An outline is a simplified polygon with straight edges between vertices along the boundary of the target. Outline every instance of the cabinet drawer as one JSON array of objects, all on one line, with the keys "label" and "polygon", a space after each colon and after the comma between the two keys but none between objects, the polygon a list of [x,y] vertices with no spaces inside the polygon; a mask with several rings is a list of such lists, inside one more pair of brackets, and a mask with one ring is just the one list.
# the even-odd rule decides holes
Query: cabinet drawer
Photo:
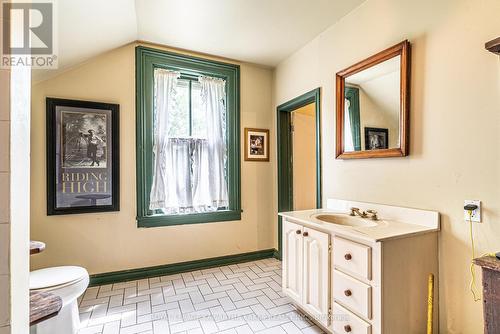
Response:
[{"label": "cabinet drawer", "polygon": [[333,264],[340,269],[353,274],[354,275],[364,279],[371,280],[372,273],[371,272],[372,266],[371,251],[371,247],[344,239],[335,237],[333,241]]},{"label": "cabinet drawer", "polygon": [[336,270],[334,270],[333,277],[333,294],[334,300],[345,306],[350,310],[370,320],[372,316],[371,308],[372,300],[372,287]]},{"label": "cabinet drawer", "polygon": [[347,310],[338,304],[334,303],[332,311],[332,328],[335,334],[342,334],[346,333],[351,334],[371,334],[371,325]]}]

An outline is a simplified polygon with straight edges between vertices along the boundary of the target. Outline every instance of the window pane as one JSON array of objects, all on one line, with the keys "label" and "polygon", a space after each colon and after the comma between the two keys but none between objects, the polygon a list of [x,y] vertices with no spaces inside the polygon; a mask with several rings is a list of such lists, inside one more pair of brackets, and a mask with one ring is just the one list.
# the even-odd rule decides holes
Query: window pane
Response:
[{"label": "window pane", "polygon": [[192,84],[192,136],[196,138],[207,138],[207,123],[206,118],[205,111],[202,107],[201,94],[201,85],[198,81],[193,81]]},{"label": "window pane", "polygon": [[168,119],[169,123],[169,128],[168,133],[169,137],[189,137],[189,80],[178,80],[177,87],[175,91],[175,102],[174,107],[169,110],[169,115]]},{"label": "window pane", "polygon": [[[163,120],[169,140],[155,144],[167,148],[161,152],[159,159],[168,160],[169,168],[166,172],[166,177],[174,188],[166,189],[153,180],[152,191],[161,200],[155,200],[150,203],[150,208],[161,212],[166,215],[172,215],[207,212],[214,212],[220,210],[226,210],[229,206],[227,179],[227,155],[225,127],[225,106],[221,103],[213,103],[205,104],[202,100],[202,84],[198,81],[182,79],[177,79],[175,87],[168,93],[168,116]],[[203,79],[214,99],[225,100],[222,82],[208,79]],[[208,133],[209,124],[215,128],[221,127],[213,133]]]}]

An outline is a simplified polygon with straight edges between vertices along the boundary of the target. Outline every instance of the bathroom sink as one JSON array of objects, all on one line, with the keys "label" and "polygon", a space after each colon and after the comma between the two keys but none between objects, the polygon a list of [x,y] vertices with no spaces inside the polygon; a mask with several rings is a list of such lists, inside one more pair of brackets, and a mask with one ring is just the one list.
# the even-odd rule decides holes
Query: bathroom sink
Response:
[{"label": "bathroom sink", "polygon": [[311,216],[311,217],[319,220],[323,222],[335,224],[344,226],[359,227],[368,227],[377,226],[377,222],[375,221],[363,218],[350,216],[341,214],[315,214]]}]

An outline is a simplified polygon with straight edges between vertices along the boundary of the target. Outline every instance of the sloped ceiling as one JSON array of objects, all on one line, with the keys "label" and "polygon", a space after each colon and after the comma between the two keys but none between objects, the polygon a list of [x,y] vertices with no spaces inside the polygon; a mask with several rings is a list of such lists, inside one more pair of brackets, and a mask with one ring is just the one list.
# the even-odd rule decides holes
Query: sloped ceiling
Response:
[{"label": "sloped ceiling", "polygon": [[58,35],[58,70],[33,70],[33,81],[36,82],[49,78],[66,69],[81,63],[99,54],[133,41],[137,38],[137,29],[135,5],[135,0],[64,0],[56,2],[56,18],[55,31]]},{"label": "sloped ceiling", "polygon": [[80,63],[94,56],[135,40],[142,40],[272,67],[291,54],[356,7],[365,0],[64,0],[57,2],[57,31],[59,39],[59,70],[33,70],[34,81],[43,80]]}]

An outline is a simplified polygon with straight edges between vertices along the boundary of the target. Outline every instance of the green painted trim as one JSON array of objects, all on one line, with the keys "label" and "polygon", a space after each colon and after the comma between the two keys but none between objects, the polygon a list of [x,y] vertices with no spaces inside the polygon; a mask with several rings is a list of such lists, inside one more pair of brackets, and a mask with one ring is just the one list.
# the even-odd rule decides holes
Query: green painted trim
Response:
[{"label": "green painted trim", "polygon": [[127,281],[174,274],[222,266],[259,260],[274,257],[276,250],[274,249],[269,249],[258,251],[238,254],[211,258],[171,264],[113,272],[90,275],[90,282],[89,286],[93,286],[116,283]]},{"label": "green painted trim", "polygon": [[361,151],[361,134],[360,117],[360,113],[359,88],[355,87],[345,87],[345,98],[350,101],[349,114],[351,124],[351,128],[350,130],[352,135],[353,141],[354,151]]},{"label": "green painted trim", "polygon": [[[240,66],[236,65],[158,50],[138,45],[136,49],[136,149],[137,223],[139,227],[152,227],[241,220],[240,140]],[[153,76],[155,68],[164,68],[181,72],[184,77],[197,77],[201,75],[223,78],[226,82],[227,117],[228,163],[227,169],[228,173],[229,210],[196,214],[176,215],[165,215],[157,214],[149,210],[149,195],[152,181],[153,159],[152,149],[153,143]]]},{"label": "green painted trim", "polygon": [[281,256],[278,250],[275,249],[273,253],[273,258],[275,258],[281,261]]},{"label": "green painted trim", "polygon": [[[316,207],[321,209],[322,203],[321,145],[321,94],[320,87],[293,99],[277,107],[277,144],[278,166],[278,212],[293,211],[293,167],[290,159],[292,150],[292,142],[290,125],[291,117],[291,112],[299,108],[314,102],[315,103],[316,125],[316,155],[317,159],[316,164]],[[282,248],[282,219],[278,216],[278,245],[277,258],[281,260]]]},{"label": "green painted trim", "polygon": [[[175,225],[181,225],[202,223],[219,222],[241,220],[241,211],[236,211],[227,210],[223,211],[212,212],[200,214],[193,214],[175,215],[167,216],[159,214],[151,215],[137,219],[137,223],[139,227],[149,228],[150,227],[157,227]],[[168,223],[166,223],[167,219],[168,217]]]}]

